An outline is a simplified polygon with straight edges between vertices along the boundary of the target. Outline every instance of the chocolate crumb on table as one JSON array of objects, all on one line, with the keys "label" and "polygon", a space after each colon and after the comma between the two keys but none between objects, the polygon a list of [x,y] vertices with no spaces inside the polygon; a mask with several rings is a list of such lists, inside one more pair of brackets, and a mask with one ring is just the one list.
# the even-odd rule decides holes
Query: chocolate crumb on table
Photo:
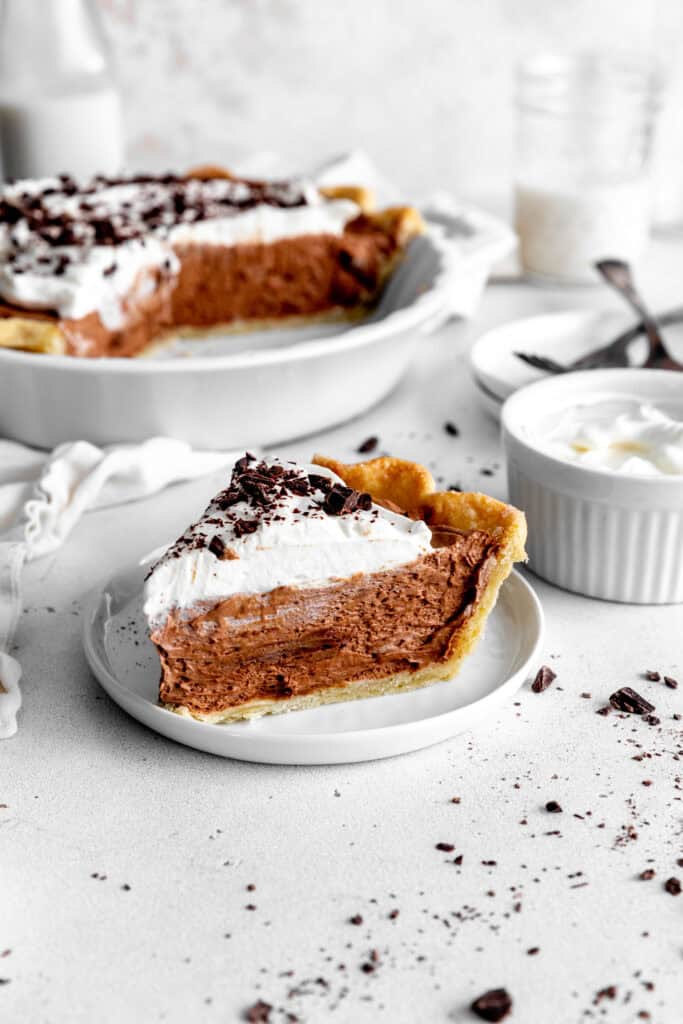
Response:
[{"label": "chocolate crumb on table", "polygon": [[655,706],[630,687],[623,687],[610,695],[610,704],[618,710],[631,714],[642,715],[650,713],[655,710]]},{"label": "chocolate crumb on table", "polygon": [[536,693],[540,693],[546,690],[556,678],[556,674],[548,665],[544,665],[538,670],[531,687],[532,691]]},{"label": "chocolate crumb on table", "polygon": [[259,1000],[246,1010],[244,1014],[244,1020],[250,1024],[267,1024],[270,1020],[270,1014],[273,1008],[271,1004],[269,1004],[262,1000]]},{"label": "chocolate crumb on table", "polygon": [[471,1004],[470,1010],[482,1020],[495,1023],[501,1021],[512,1011],[512,999],[504,988],[490,990],[477,997]]}]

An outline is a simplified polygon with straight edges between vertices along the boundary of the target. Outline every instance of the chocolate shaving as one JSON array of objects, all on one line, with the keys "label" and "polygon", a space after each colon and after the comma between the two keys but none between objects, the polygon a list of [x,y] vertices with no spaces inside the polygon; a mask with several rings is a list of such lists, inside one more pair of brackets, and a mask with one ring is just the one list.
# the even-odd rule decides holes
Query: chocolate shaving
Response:
[{"label": "chocolate shaving", "polygon": [[498,1022],[502,1020],[512,1011],[512,999],[504,988],[488,990],[473,1001],[470,1008],[480,1019],[490,1022]]},{"label": "chocolate shaving", "polygon": [[215,535],[210,542],[207,549],[217,558],[223,560],[225,553],[225,545],[222,539],[217,535]]},{"label": "chocolate shaving", "polygon": [[538,671],[531,687],[533,692],[538,693],[545,691],[552,683],[556,678],[556,674],[548,665],[543,665]]},{"label": "chocolate shaving", "polygon": [[357,492],[341,484],[334,483],[325,495],[322,507],[325,513],[332,516],[338,516],[352,513],[359,509],[366,511],[370,510],[372,506],[372,500],[370,494]]},{"label": "chocolate shaving", "polygon": [[655,707],[639,694],[630,687],[623,687],[610,695],[610,704],[616,709],[630,714],[643,715],[654,711]]}]

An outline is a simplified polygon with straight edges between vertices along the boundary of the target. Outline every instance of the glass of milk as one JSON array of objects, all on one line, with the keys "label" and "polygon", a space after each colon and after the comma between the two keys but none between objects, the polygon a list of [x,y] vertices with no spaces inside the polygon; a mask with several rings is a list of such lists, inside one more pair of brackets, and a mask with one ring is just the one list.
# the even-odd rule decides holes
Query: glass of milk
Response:
[{"label": "glass of milk", "polygon": [[115,85],[110,53],[101,26],[96,3],[89,0],[3,0],[0,10],[0,151],[4,176],[13,178],[42,177],[64,173],[83,179],[97,173],[116,174],[123,166],[123,134],[120,98]]},{"label": "glass of milk", "polygon": [[533,58],[520,67],[518,75],[518,119],[515,206],[520,258],[523,270],[534,277],[567,284],[597,283],[599,279],[593,268],[594,261],[608,257],[621,258],[637,266],[646,245],[650,223],[649,167],[660,86],[658,72],[647,60],[631,55],[587,53],[574,56],[545,55]]}]

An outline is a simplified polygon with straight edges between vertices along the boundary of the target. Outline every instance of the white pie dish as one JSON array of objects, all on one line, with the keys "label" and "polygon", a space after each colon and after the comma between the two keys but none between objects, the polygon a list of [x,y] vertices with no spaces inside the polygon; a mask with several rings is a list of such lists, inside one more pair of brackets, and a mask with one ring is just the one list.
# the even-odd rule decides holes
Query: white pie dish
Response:
[{"label": "white pie dish", "polygon": [[427,234],[415,240],[371,317],[358,325],[342,324],[214,336],[206,340],[174,343],[172,351],[140,359],[94,359],[32,354],[0,348],[0,435],[46,449],[68,440],[83,439],[96,443],[138,442],[159,434],[182,439],[199,448],[237,448],[273,444],[319,431],[356,416],[386,395],[398,382],[425,336],[458,311],[470,312],[480,296],[492,265],[510,249],[514,237],[505,225],[476,211],[465,211],[474,228],[466,238],[455,237],[462,224],[432,226]]},{"label": "white pie dish", "polygon": [[561,588],[596,598],[639,604],[683,603],[683,475],[627,475],[570,462],[547,451],[533,431],[543,418],[594,395],[635,395],[645,403],[673,405],[683,418],[683,377],[672,371],[616,369],[587,371],[554,377],[526,386],[507,399],[502,411],[503,443],[506,455],[510,501],[526,513],[529,531],[527,546],[530,569]]}]

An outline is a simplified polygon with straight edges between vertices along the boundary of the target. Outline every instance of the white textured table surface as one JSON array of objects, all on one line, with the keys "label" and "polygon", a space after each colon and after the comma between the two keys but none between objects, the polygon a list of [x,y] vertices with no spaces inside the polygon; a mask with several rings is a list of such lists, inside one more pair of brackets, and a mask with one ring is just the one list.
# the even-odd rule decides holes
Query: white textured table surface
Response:
[{"label": "white textured table surface", "polygon": [[[504,985],[513,996],[515,1024],[572,1024],[583,1020],[679,1022],[683,1017],[683,901],[662,888],[683,855],[683,733],[671,714],[683,709],[683,612],[680,607],[644,608],[611,605],[569,595],[531,578],[547,613],[546,660],[558,674],[555,686],[537,696],[526,687],[483,728],[412,756],[363,765],[310,769],[256,766],[223,760],[175,745],[137,725],[105,696],[89,673],[81,649],[79,608],[91,586],[181,529],[203,506],[215,484],[207,479],[137,504],[88,515],[59,555],[32,567],[26,579],[26,609],[17,640],[26,675],[19,734],[0,746],[0,1020],[9,1022],[234,1021],[260,998],[274,1006],[271,1021],[473,1021],[467,1006],[483,990]],[[378,434],[381,450],[427,462],[443,483],[505,495],[497,428],[480,410],[466,371],[467,342],[485,327],[530,312],[614,301],[602,292],[566,292],[500,284],[490,288],[475,323],[450,327],[424,345],[424,357],[393,395],[365,417],[328,434],[281,449],[305,457],[315,448],[347,459],[367,435]],[[614,688],[632,684],[655,702],[662,726],[595,713]],[[679,248],[660,246],[649,280],[650,292],[672,302]],[[641,680],[648,667],[682,678],[678,691]],[[459,425],[459,438],[443,432],[446,419]],[[563,814],[545,812],[548,800],[559,800]],[[649,866],[657,871],[650,882],[637,878]],[[436,851],[439,842],[453,843],[454,854]]]}]

